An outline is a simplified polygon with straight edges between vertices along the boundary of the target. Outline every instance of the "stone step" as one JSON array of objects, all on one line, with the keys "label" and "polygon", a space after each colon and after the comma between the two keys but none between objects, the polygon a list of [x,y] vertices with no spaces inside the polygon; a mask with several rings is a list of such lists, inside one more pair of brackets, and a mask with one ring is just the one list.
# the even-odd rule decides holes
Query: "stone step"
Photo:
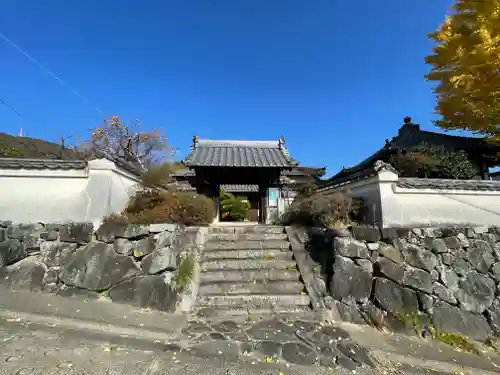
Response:
[{"label": "stone step", "polygon": [[276,233],[278,234],[285,233],[285,229],[283,226],[261,225],[243,225],[231,226],[219,225],[215,225],[208,228],[208,233]]},{"label": "stone step", "polygon": [[309,306],[311,302],[308,295],[294,294],[282,295],[262,294],[260,295],[254,294],[248,295],[221,295],[199,296],[198,304],[201,306],[212,307],[243,307],[247,305],[256,308],[273,308],[273,306]]},{"label": "stone step", "polygon": [[206,242],[203,249],[208,251],[213,250],[240,249],[247,249],[251,250],[262,249],[290,249],[290,244],[288,241],[276,240],[266,240],[264,241],[212,241]]},{"label": "stone step", "polygon": [[310,319],[315,317],[314,312],[309,306],[276,306],[273,308],[255,308],[242,306],[226,307],[218,308],[199,305],[195,308],[196,316],[203,319],[204,318],[210,320],[221,320],[219,321],[229,320],[233,317],[254,317],[261,319],[264,317],[278,315],[283,318],[289,316],[293,316],[294,319],[304,318],[308,318]]},{"label": "stone step", "polygon": [[257,269],[282,269],[291,270],[296,269],[296,262],[293,260],[271,259],[218,259],[216,260],[205,260],[200,262],[201,271],[224,270],[234,270]]},{"label": "stone step", "polygon": [[202,251],[199,257],[203,260],[224,259],[276,259],[291,260],[293,256],[292,252],[288,250],[273,249],[269,250],[264,250],[261,249],[257,250],[222,250]]},{"label": "stone step", "polygon": [[204,272],[200,274],[200,283],[202,284],[227,281],[228,282],[240,282],[257,280],[256,281],[266,280],[269,281],[296,281],[300,280],[300,274],[298,270],[268,269],[248,269],[244,270],[220,270]]},{"label": "stone step", "polygon": [[256,294],[266,294],[266,293],[274,295],[285,294],[299,294],[304,291],[304,284],[299,281],[269,281],[271,282],[263,281],[253,281],[249,282],[242,282],[238,283],[230,282],[222,282],[206,284],[201,284],[199,288],[199,296],[215,295]]},{"label": "stone step", "polygon": [[207,241],[259,241],[276,240],[285,241],[288,239],[288,235],[285,233],[267,233],[210,233],[206,235]]}]

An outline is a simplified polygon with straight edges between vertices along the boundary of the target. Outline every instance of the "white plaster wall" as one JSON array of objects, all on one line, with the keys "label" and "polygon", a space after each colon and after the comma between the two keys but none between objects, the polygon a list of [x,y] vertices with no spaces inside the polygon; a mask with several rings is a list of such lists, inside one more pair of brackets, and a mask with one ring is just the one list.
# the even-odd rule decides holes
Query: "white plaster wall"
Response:
[{"label": "white plaster wall", "polygon": [[74,217],[80,220],[85,213],[86,201],[84,192],[88,177],[87,170],[7,170],[0,170],[0,220],[11,220],[17,222],[35,222],[40,221],[44,222],[51,221],[46,219],[58,218],[57,222],[69,221]]},{"label": "white plaster wall", "polygon": [[329,188],[324,190],[320,190],[318,194],[332,194],[336,192],[340,192],[354,198],[362,198],[367,208],[366,216],[365,219],[367,224],[378,225],[382,225],[382,219],[383,215],[382,212],[383,208],[381,203],[380,182],[379,175],[367,179],[347,184],[334,188],[335,189]]},{"label": "white plaster wall", "polygon": [[9,220],[26,223],[33,222],[58,223],[70,221],[86,222],[91,221],[98,225],[103,217],[114,212],[120,212],[125,206],[138,181],[136,177],[116,167],[115,164],[105,159],[99,159],[89,162],[86,169],[78,170],[27,170],[0,169],[0,220]]},{"label": "white plaster wall", "polygon": [[427,226],[431,227],[454,226],[500,226],[500,192],[483,192],[454,190],[408,189],[398,187],[393,184],[382,184],[381,189],[383,208],[383,219],[384,227],[404,227]]},{"label": "white plaster wall", "polygon": [[88,204],[86,211],[87,221],[93,221],[97,226],[103,217],[113,213],[121,212],[125,208],[129,198],[137,188],[139,180],[131,174],[115,166],[114,162],[104,159],[98,159],[88,162],[89,172],[89,176],[87,185],[84,192],[88,198],[87,200]]},{"label": "white plaster wall", "polygon": [[332,189],[326,189],[320,194],[330,194],[336,191],[341,191],[351,196],[363,198],[368,205],[369,213],[373,219],[367,218],[369,224],[376,223],[384,228],[395,227],[433,227],[456,226],[500,226],[500,180],[499,184],[499,191],[475,191],[432,189],[418,189],[402,188],[397,186],[398,175],[388,170],[382,170],[377,175],[365,180],[348,184]]}]

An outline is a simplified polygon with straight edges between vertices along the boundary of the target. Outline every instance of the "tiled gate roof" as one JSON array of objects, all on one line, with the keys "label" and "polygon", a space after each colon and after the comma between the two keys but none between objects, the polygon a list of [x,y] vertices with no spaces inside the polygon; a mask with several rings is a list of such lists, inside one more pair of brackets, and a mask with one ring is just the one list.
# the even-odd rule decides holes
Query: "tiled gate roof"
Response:
[{"label": "tiled gate roof", "polygon": [[189,167],[258,167],[281,168],[290,168],[299,164],[292,159],[285,147],[283,139],[276,141],[247,141],[195,139],[190,154],[186,157],[185,164]]}]

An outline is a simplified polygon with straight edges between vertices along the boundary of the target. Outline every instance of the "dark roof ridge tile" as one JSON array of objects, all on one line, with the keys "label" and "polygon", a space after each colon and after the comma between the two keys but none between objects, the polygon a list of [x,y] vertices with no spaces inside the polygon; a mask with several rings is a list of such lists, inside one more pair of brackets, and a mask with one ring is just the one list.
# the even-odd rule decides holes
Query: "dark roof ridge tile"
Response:
[{"label": "dark roof ridge tile", "polygon": [[0,158],[0,168],[5,169],[62,169],[66,170],[71,169],[85,169],[87,166],[87,162],[84,160],[51,159],[19,158],[6,158],[2,157],[4,158]]},{"label": "dark roof ridge tile", "polygon": [[400,177],[396,183],[396,186],[409,189],[423,189],[446,190],[478,191],[500,191],[500,181],[494,180],[468,180],[446,179],[416,178],[406,178]]},{"label": "dark roof ridge tile", "polygon": [[232,144],[226,144],[227,141],[217,141],[204,143],[203,140],[197,140],[195,145],[191,150],[183,163],[188,167],[244,167],[283,168],[291,168],[298,165],[298,162],[293,159],[284,145],[279,141],[275,142],[263,141],[236,141]]}]

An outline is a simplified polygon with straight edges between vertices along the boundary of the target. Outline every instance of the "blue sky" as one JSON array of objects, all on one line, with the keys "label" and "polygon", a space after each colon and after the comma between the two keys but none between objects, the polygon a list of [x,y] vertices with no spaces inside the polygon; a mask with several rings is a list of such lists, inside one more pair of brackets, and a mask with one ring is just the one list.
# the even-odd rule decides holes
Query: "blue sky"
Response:
[{"label": "blue sky", "polygon": [[451,5],[452,0],[391,0],[369,1],[313,0],[151,0],[146,1],[88,0],[0,0],[0,31],[90,101],[80,98],[4,41],[0,39],[0,98],[21,113],[22,118],[0,104],[0,131],[17,134],[22,126],[25,135],[52,140],[75,134],[82,139],[88,136],[88,129],[99,124],[103,115],[95,107],[107,115],[117,115],[128,121],[139,119],[144,127],[161,127],[181,159],[188,152],[192,137],[223,139],[277,139],[284,134],[290,152],[302,164],[328,168],[328,175],[356,163],[383,145],[385,139],[395,136],[404,116],[409,115],[426,130],[433,130],[432,119],[435,99],[424,75],[429,69],[423,62],[433,45],[426,35],[436,29]]}]

